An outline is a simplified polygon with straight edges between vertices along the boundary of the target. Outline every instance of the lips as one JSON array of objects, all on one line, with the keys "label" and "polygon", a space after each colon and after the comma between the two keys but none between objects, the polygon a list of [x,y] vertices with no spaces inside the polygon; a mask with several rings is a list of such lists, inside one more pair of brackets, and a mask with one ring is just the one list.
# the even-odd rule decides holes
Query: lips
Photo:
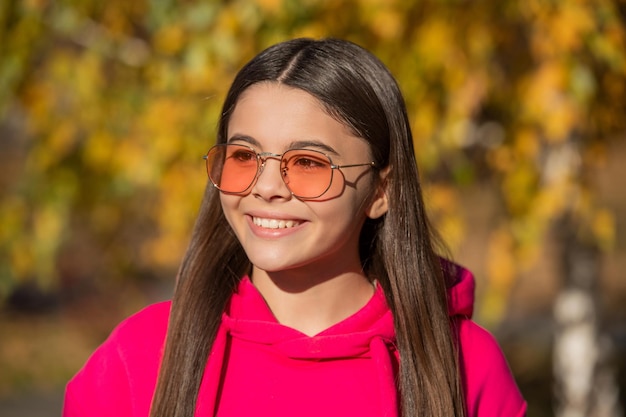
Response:
[{"label": "lips", "polygon": [[263,228],[272,229],[282,229],[291,228],[299,225],[301,222],[294,220],[285,220],[281,219],[267,218],[253,217],[252,220],[255,225]]}]

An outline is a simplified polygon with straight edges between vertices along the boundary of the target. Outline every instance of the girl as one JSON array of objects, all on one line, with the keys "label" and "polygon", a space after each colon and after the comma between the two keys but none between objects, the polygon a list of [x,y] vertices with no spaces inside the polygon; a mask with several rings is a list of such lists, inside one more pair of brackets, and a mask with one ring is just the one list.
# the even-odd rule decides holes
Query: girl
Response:
[{"label": "girl", "polygon": [[131,416],[172,417],[214,416],[524,416],[526,407],[495,339],[471,321],[474,283],[470,273],[438,258],[423,203],[405,105],[396,82],[381,62],[367,51],[347,41],[298,39],[275,45],[260,53],[238,73],[225,99],[216,144],[205,157],[210,180],[189,247],[179,272],[173,302],[153,305],[123,322],[67,386],[64,416]]}]

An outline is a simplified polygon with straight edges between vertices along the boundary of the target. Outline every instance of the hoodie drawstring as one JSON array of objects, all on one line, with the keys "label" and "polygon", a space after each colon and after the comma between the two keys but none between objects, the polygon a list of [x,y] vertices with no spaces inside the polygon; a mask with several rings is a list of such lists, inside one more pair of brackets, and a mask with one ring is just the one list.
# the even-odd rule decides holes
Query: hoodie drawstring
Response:
[{"label": "hoodie drawstring", "polygon": [[378,373],[378,378],[381,406],[381,416],[388,417],[399,415],[398,410],[397,391],[395,370],[393,365],[391,356],[394,354],[382,338],[378,337],[374,337],[370,342],[370,351]]}]

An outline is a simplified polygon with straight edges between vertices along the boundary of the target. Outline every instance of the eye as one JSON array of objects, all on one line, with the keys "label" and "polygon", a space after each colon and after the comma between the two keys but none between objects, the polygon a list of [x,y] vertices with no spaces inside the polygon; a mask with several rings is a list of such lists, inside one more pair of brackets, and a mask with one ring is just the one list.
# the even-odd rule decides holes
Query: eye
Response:
[{"label": "eye", "polygon": [[287,164],[290,167],[301,170],[305,170],[326,169],[330,165],[327,159],[322,156],[318,156],[309,154],[298,154],[291,157],[290,158]]},{"label": "eye", "polygon": [[321,162],[311,158],[307,157],[301,157],[294,160],[292,164],[303,167],[313,167],[322,166],[323,164]]},{"label": "eye", "polygon": [[234,160],[237,162],[243,163],[256,162],[256,155],[253,151],[243,149],[239,149],[234,151],[230,154],[229,158]]}]

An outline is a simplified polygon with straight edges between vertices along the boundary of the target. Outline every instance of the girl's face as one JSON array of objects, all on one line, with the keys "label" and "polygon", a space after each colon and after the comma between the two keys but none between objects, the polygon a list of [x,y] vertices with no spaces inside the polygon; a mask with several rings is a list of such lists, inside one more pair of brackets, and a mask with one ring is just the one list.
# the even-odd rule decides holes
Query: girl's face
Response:
[{"label": "girl's face", "polygon": [[[332,184],[328,192],[314,200],[302,200],[293,196],[281,177],[279,158],[268,158],[260,175],[246,194],[220,194],[224,214],[254,267],[251,274],[286,272],[314,272],[318,274],[331,271],[338,273],[361,270],[358,249],[359,234],[366,217],[376,218],[385,213],[387,208],[386,196],[374,177],[377,173],[368,166],[363,166],[334,170]],[[369,145],[366,141],[353,135],[349,129],[325,112],[320,102],[307,92],[276,83],[259,83],[250,87],[241,95],[229,121],[227,132],[228,143],[249,145],[258,153],[265,152],[280,154],[295,148],[317,150],[329,156],[336,165],[369,163],[372,159]]]}]

